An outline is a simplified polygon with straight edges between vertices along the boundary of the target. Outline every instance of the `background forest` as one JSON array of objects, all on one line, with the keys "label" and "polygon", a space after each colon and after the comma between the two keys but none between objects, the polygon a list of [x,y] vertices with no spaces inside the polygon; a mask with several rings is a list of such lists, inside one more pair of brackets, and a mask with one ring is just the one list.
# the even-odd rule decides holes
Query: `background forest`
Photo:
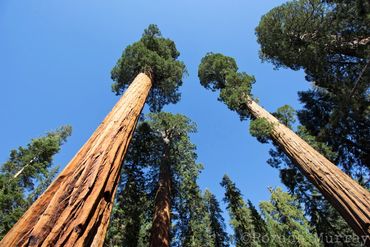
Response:
[{"label": "background forest", "polygon": [[[70,160],[117,101],[116,95],[122,94],[137,72],[136,64],[151,63],[145,70],[156,75],[153,88],[135,131],[123,165],[105,244],[107,246],[153,246],[151,235],[160,228],[156,219],[161,202],[167,202],[171,218],[169,238],[172,246],[363,246],[362,242],[339,214],[312,183],[308,181],[271,136],[270,125],[249,115],[238,97],[240,92],[249,95],[310,145],[366,189],[370,188],[369,101],[370,4],[366,1],[326,0],[267,1],[260,5],[256,2],[190,1],[179,3],[164,1],[149,4],[145,1],[103,3],[95,2],[44,3],[35,0],[23,4],[7,1],[0,3],[0,30],[5,36],[0,41],[1,88],[0,92],[2,140],[0,144],[1,167],[0,172],[0,235],[1,239],[25,211],[47,187],[66,163]],[[146,49],[157,52],[159,57],[152,56],[150,61],[139,61],[132,53],[145,54]],[[173,74],[170,81],[168,70]]]}]

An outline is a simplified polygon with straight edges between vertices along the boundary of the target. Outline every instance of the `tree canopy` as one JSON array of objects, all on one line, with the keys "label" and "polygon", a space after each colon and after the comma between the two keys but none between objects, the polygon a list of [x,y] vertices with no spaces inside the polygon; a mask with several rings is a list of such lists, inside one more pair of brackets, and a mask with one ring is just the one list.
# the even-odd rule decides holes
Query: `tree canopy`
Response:
[{"label": "tree canopy", "polygon": [[204,193],[204,199],[210,220],[211,235],[214,243],[214,247],[228,247],[229,245],[229,239],[228,235],[226,231],[226,227],[222,213],[223,213],[217,200],[214,194],[213,194],[208,190],[207,189]]},{"label": "tree canopy", "polygon": [[269,242],[269,246],[297,246],[308,247],[321,246],[320,240],[312,229],[304,215],[303,211],[300,208],[299,202],[293,197],[287,193],[283,192],[281,188],[270,189],[271,194],[271,198],[269,202],[261,202],[260,205],[262,214],[266,221],[268,231],[271,238]]},{"label": "tree canopy", "polygon": [[255,237],[255,228],[252,216],[252,213],[243,199],[240,191],[227,175],[224,175],[221,184],[225,190],[225,195],[224,200],[227,204],[227,208],[229,212],[231,218],[230,223],[234,230],[234,238],[233,240],[236,246],[239,247],[259,246],[258,240]]},{"label": "tree canopy", "polygon": [[241,119],[249,118],[249,113],[245,106],[247,97],[251,95],[252,84],[255,82],[255,78],[243,72],[238,72],[238,68],[234,58],[217,53],[209,53],[204,57],[203,57],[198,68],[198,75],[201,85],[207,89],[211,89],[213,91],[220,90],[220,94],[218,99],[226,104],[228,108],[238,113]]},{"label": "tree canopy", "polygon": [[177,60],[180,54],[176,47],[175,43],[171,39],[163,38],[159,29],[156,25],[151,24],[144,32],[140,40],[127,47],[123,52],[121,57],[111,72],[111,77],[114,81],[111,89],[117,94],[122,94],[138,74],[142,72],[148,75],[152,80],[153,85],[147,101],[152,111],[159,111],[165,104],[172,103],[176,103],[181,98],[178,89],[183,83],[182,79],[186,69],[183,62]]},{"label": "tree canopy", "polygon": [[296,70],[303,69],[306,74],[306,79],[313,83],[314,87],[307,91],[299,93],[299,98],[305,107],[298,112],[299,120],[306,128],[309,133],[332,147],[334,151],[338,153],[335,163],[339,164],[345,171],[358,179],[357,173],[362,176],[368,172],[370,162],[369,129],[369,83],[370,69],[369,65],[370,39],[369,25],[370,21],[370,4],[366,1],[359,0],[353,1],[336,0],[332,1],[310,0],[293,0],[271,10],[263,16],[256,30],[258,41],[260,45],[260,56],[263,61],[272,62],[277,68],[286,67]]},{"label": "tree canopy", "polygon": [[72,128],[69,126],[63,126],[56,130],[49,132],[44,136],[38,138],[32,139],[30,143],[25,147],[20,147],[16,150],[11,150],[9,160],[0,166],[0,206],[1,210],[0,217],[0,239],[4,236],[23,214],[28,208],[42,193],[49,185],[52,181],[57,173],[59,167],[53,164],[53,156],[59,152],[61,147],[66,141],[71,134]]},{"label": "tree canopy", "polygon": [[171,211],[172,225],[171,230],[172,246],[212,246],[213,240],[211,236],[210,220],[201,191],[197,183],[197,179],[202,168],[201,164],[196,163],[196,146],[191,143],[189,134],[196,132],[196,124],[184,115],[165,112],[149,113],[138,125],[129,148],[122,172],[122,179],[117,194],[116,206],[112,216],[110,227],[106,241],[109,246],[147,246],[153,216],[155,196],[158,186],[160,167],[165,151],[164,147],[168,145],[166,163],[170,166],[172,182],[171,199]]}]

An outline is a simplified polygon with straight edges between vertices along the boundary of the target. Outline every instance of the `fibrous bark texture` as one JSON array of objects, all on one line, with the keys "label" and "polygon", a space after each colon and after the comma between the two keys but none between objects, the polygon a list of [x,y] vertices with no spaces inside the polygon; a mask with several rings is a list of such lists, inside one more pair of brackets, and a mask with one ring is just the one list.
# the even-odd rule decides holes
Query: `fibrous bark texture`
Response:
[{"label": "fibrous bark texture", "polygon": [[[171,184],[172,180],[170,166],[167,161],[169,154],[167,150],[165,154],[161,161],[159,179],[159,185],[156,193],[155,202],[155,207],[153,223],[151,231],[150,246],[153,247],[170,247],[170,238],[169,234],[170,230],[171,222],[170,216],[171,212]],[[168,147],[164,149],[168,150]]]},{"label": "fibrous bark texture", "polygon": [[291,130],[282,124],[273,116],[257,104],[252,99],[247,99],[247,106],[251,114],[256,118],[263,118],[273,125],[271,136],[274,142],[278,144],[297,166],[300,170],[320,191],[324,196],[338,211],[354,230],[363,240],[370,237],[370,192],[361,186],[355,181],[313,148]]},{"label": "fibrous bark texture", "polygon": [[151,79],[141,72],[135,79],[121,98],[90,138],[51,185],[29,209],[3,239],[0,243],[0,246],[102,246],[107,228],[115,194],[119,180],[121,165],[133,132],[152,85]]}]

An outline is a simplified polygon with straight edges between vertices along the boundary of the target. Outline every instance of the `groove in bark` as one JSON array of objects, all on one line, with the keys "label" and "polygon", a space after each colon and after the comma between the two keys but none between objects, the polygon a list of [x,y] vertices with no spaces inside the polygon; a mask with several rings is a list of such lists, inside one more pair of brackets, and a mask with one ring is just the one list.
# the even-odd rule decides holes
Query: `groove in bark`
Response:
[{"label": "groove in bark", "polygon": [[150,244],[151,247],[168,247],[170,244],[170,238],[169,236],[171,220],[170,218],[171,208],[171,189],[172,183],[170,166],[167,161],[169,156],[169,148],[168,144],[166,144],[163,158],[160,165],[159,184],[156,194],[155,201],[155,209],[153,223],[151,231]]},{"label": "groove in bark", "polygon": [[273,125],[271,136],[273,141],[278,144],[297,166],[300,170],[320,191],[324,196],[339,212],[348,223],[360,237],[367,240],[367,246],[370,246],[370,192],[361,186],[303,140],[291,130],[282,124],[273,116],[248,97],[247,104],[248,109],[255,118],[264,118]]},{"label": "groove in bark", "polygon": [[135,79],[121,98],[97,129],[57,178],[40,197],[26,212],[1,241],[0,246],[102,246],[107,228],[115,194],[120,175],[121,166],[139,116],[141,112],[152,85],[151,79],[141,72]]}]

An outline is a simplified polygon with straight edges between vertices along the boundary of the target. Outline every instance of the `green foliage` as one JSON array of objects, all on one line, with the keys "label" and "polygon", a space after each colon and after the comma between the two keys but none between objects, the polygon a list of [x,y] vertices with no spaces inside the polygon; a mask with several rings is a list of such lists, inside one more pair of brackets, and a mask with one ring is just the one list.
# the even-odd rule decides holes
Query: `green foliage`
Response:
[{"label": "green foliage", "polygon": [[[267,162],[273,167],[278,168],[280,173],[280,177],[283,184],[289,189],[289,193],[296,196],[301,204],[304,205],[306,217],[309,217],[311,225],[314,226],[315,230],[320,236],[320,238],[325,246],[332,246],[333,242],[335,242],[335,246],[361,246],[361,243],[357,240],[353,231],[339,214],[312,184],[311,184],[278,146],[275,145],[269,152],[271,156]],[[298,125],[296,133],[311,146],[327,158],[332,161],[336,160],[338,154],[333,152],[332,148],[325,143],[318,141],[316,137],[311,135],[304,126]],[[295,122],[294,118],[290,118],[295,115],[291,110],[287,111],[285,110],[282,112],[291,112],[291,114],[282,114],[280,107],[274,115],[282,122],[288,123],[291,127],[290,123]]]},{"label": "green foliage", "polygon": [[296,112],[292,107],[288,105],[284,105],[284,106],[278,108],[276,112],[272,114],[282,123],[282,124],[289,128],[292,128],[292,124],[297,120],[295,118]]},{"label": "green foliage", "polygon": [[271,133],[273,128],[273,125],[263,118],[259,118],[257,119],[251,120],[250,125],[250,134],[255,137],[262,143],[267,143],[270,138]]},{"label": "green foliage", "polygon": [[251,213],[251,217],[253,222],[255,234],[255,238],[261,245],[262,247],[265,244],[263,240],[266,235],[267,237],[269,233],[267,227],[266,223],[250,200],[247,201],[248,208],[249,208]]},{"label": "green foliage", "polygon": [[44,191],[52,181],[58,170],[58,167],[53,165],[53,158],[60,150],[61,146],[71,134],[71,126],[63,126],[55,131],[47,133],[46,136],[34,139],[25,147],[20,147],[16,150],[12,150],[8,161],[1,165],[0,172],[0,206],[1,210],[0,217],[0,239],[4,236],[23,214],[28,208]]},{"label": "green foliage", "polygon": [[224,88],[226,84],[227,79],[226,78],[228,74],[233,72],[237,72],[238,68],[236,62],[234,58],[228,57],[218,53],[214,54],[215,53],[207,53],[205,57],[203,57],[199,66],[198,71],[198,76],[200,80],[201,85],[205,87],[206,89],[210,89],[214,91]]},{"label": "green foliage", "polygon": [[140,240],[144,242],[145,234],[141,233],[141,226],[144,225],[147,220],[145,212],[150,205],[148,200],[148,196],[145,190],[145,177],[140,166],[133,163],[126,163],[123,172],[124,176],[121,183],[120,188],[112,214],[112,218],[107,236],[106,243],[110,246],[123,246],[134,247],[138,246]]},{"label": "green foliage", "polygon": [[320,241],[316,234],[312,230],[308,222],[304,216],[303,212],[300,208],[299,203],[296,199],[287,193],[283,192],[280,188],[275,189],[271,189],[271,200],[268,202],[261,202],[260,205],[262,214],[266,220],[268,230],[271,237],[270,242],[270,246],[299,246],[306,247],[321,246]]},{"label": "green foliage", "polygon": [[298,1],[291,1],[273,9],[263,16],[256,30],[258,41],[261,45],[261,51],[260,55],[262,59],[272,62],[277,66],[287,66],[297,70],[301,67],[300,60],[312,61],[318,56],[322,58],[323,49],[316,50],[313,43],[319,41],[329,41],[331,35],[321,35],[317,38],[317,34],[326,33],[328,28],[322,21],[322,17],[330,10],[319,0],[302,0]]},{"label": "green foliage", "polygon": [[204,200],[206,205],[206,209],[210,219],[210,222],[211,234],[214,245],[212,246],[217,247],[228,247],[229,245],[229,240],[228,235],[225,230],[226,226],[225,225],[224,219],[222,215],[222,211],[220,207],[219,203],[216,198],[209,190],[206,190],[204,194]]},{"label": "green foliage", "polygon": [[255,238],[255,228],[250,210],[245,203],[243,199],[240,191],[231,180],[227,175],[224,175],[221,184],[225,189],[225,195],[224,200],[227,204],[227,208],[231,219],[230,225],[231,224],[234,230],[234,239],[236,247],[259,246],[258,242]]},{"label": "green foliage", "polygon": [[[368,2],[360,0],[351,1],[339,0],[294,0],[273,9],[263,16],[256,32],[261,48],[261,60],[272,62],[277,67],[288,67],[294,70],[304,69],[307,80],[313,83],[313,88],[304,92],[299,92],[299,98],[304,108],[296,113],[302,126],[298,126],[297,133],[308,143],[364,186],[369,187],[370,146],[368,141],[370,137],[369,99],[369,30],[370,6]],[[350,228],[322,196],[304,177],[279,148],[276,147],[270,151],[271,157],[268,162],[279,169],[282,181],[288,188],[290,193],[296,195],[305,207],[306,214],[318,233],[322,235],[326,246],[334,246],[329,241],[336,240],[335,246],[358,246],[355,239],[345,243],[345,236],[352,236],[353,232]]]},{"label": "green foliage", "polygon": [[234,59],[230,57],[217,53],[208,53],[202,59],[198,69],[198,75],[201,85],[207,89],[211,89],[213,91],[220,90],[219,100],[225,103],[228,107],[230,109],[237,112],[242,120],[248,117],[249,115],[245,105],[248,98],[251,94],[252,85],[255,81],[255,78],[243,72],[237,72],[238,68]]},{"label": "green foliage", "polygon": [[108,231],[105,242],[106,246],[114,247],[123,246],[130,246],[134,247],[141,246],[148,246],[150,233],[151,223],[153,217],[154,199],[153,190],[151,183],[152,178],[146,173],[147,169],[153,166],[158,167],[161,157],[160,141],[157,137],[156,133],[147,122],[140,122],[135,131],[127,152],[124,162],[120,181]]},{"label": "green foliage", "polygon": [[[356,236],[353,231],[339,214],[326,200],[321,194],[303,175],[299,170],[279,147],[276,146],[270,150],[271,158],[267,161],[271,166],[279,169],[281,181],[289,189],[289,193],[296,196],[300,203],[304,206],[305,214],[310,220],[310,224],[314,226],[315,230],[320,236],[322,243],[326,246],[361,246],[361,244],[356,238]],[[317,141],[316,137],[310,135],[303,126],[298,126],[297,134],[310,145],[330,160],[335,160],[336,154],[326,144]]]},{"label": "green foliage", "polygon": [[[212,237],[211,220],[207,211],[205,203],[201,195],[201,192],[194,179],[190,179],[190,180],[186,186],[180,186],[183,187],[180,202],[182,203],[181,207],[177,206],[180,210],[178,210],[179,215],[181,215],[182,222],[176,224],[180,231],[180,233],[178,236],[181,241],[174,241],[178,244],[174,246],[189,247],[196,247],[201,246],[210,247],[214,247],[215,245],[214,239]],[[183,193],[186,192],[186,195]],[[184,181],[185,183],[188,181]]]},{"label": "green foliage", "polygon": [[176,139],[172,139],[169,141],[176,142],[180,138],[190,133],[196,132],[196,124],[189,119],[185,116],[180,114],[174,114],[166,112],[160,112],[158,113],[152,113],[148,114],[148,122],[152,129],[156,131],[163,136],[163,135]]},{"label": "green foliage", "polygon": [[360,97],[352,98],[351,103],[343,99],[345,92],[341,95],[337,95],[329,94],[322,90],[312,90],[300,93],[300,99],[304,104],[304,109],[298,111],[298,116],[301,123],[311,135],[316,137],[319,141],[328,144],[337,155],[335,163],[354,178],[360,180],[364,178],[365,181],[369,179],[370,146],[368,141],[370,137],[370,121],[368,107],[370,98],[367,95],[367,100],[364,100]]},{"label": "green foliage", "polygon": [[316,207],[316,210],[310,210],[314,213],[311,217],[311,225],[315,226],[317,233],[320,234],[320,238],[325,246],[346,247],[360,247],[364,246],[363,241],[355,234],[353,230],[336,210],[325,200],[319,197],[322,200],[317,200],[312,202],[311,207]]},{"label": "green foliage", "polygon": [[172,181],[172,204],[172,230],[172,246],[213,246],[213,240],[211,236],[210,220],[197,181],[202,165],[196,163],[196,146],[191,143],[189,135],[196,132],[196,125],[184,115],[161,112],[149,114],[139,123],[129,147],[125,160],[122,178],[118,189],[117,196],[106,241],[107,246],[148,246],[156,192],[158,184],[160,166],[162,159],[166,154],[166,165],[170,166]]},{"label": "green foliage", "polygon": [[318,151],[328,159],[333,161],[334,160],[336,159],[336,154],[329,146],[322,142],[317,141],[317,140],[314,136],[310,135],[306,128],[303,126],[298,126],[297,134],[304,140],[312,147]]},{"label": "green foliage", "polygon": [[263,16],[256,30],[257,37],[261,47],[261,60],[271,62],[278,67],[288,67],[294,70],[304,69],[306,75],[306,79],[314,84],[313,89],[299,93],[299,98],[305,107],[298,112],[298,117],[302,125],[306,127],[307,131],[321,142],[325,143],[337,153],[336,163],[355,179],[364,181],[369,180],[370,146],[368,141],[370,137],[369,99],[369,85],[370,75],[369,58],[370,44],[369,37],[370,5],[367,1],[357,0],[352,1],[336,0],[332,1],[310,0],[293,0],[273,9]]},{"label": "green foliage", "polygon": [[182,84],[183,75],[186,71],[184,63],[177,60],[180,54],[177,50],[174,42],[169,39],[163,38],[160,31],[156,25],[151,24],[144,32],[141,39],[126,48],[111,73],[111,77],[115,82],[112,86],[112,90],[117,94],[121,94],[129,85],[140,72],[145,73],[152,78],[153,86],[147,101],[152,111],[158,111],[166,104],[171,103],[175,103],[181,98],[178,89]]},{"label": "green foliage", "polygon": [[227,82],[225,87],[222,89],[220,91],[219,99],[227,105],[229,109],[238,113],[242,121],[248,117],[249,117],[249,112],[246,106],[246,101],[251,93],[252,85],[255,81],[254,77],[247,74],[243,72],[243,73],[232,72],[232,73],[227,74],[226,79]]},{"label": "green foliage", "polygon": [[334,63],[342,58],[337,57],[333,57],[334,54],[341,54],[354,57],[367,57],[366,44],[357,41],[362,38],[368,37],[368,20],[359,14],[355,2],[339,1],[302,0],[292,0],[273,9],[263,16],[256,30],[257,37],[261,47],[261,58],[271,62],[278,66],[286,66],[296,70],[303,68],[313,70],[319,69],[315,63],[320,61],[319,65],[323,64],[323,61],[328,61],[328,57],[332,55]]}]

